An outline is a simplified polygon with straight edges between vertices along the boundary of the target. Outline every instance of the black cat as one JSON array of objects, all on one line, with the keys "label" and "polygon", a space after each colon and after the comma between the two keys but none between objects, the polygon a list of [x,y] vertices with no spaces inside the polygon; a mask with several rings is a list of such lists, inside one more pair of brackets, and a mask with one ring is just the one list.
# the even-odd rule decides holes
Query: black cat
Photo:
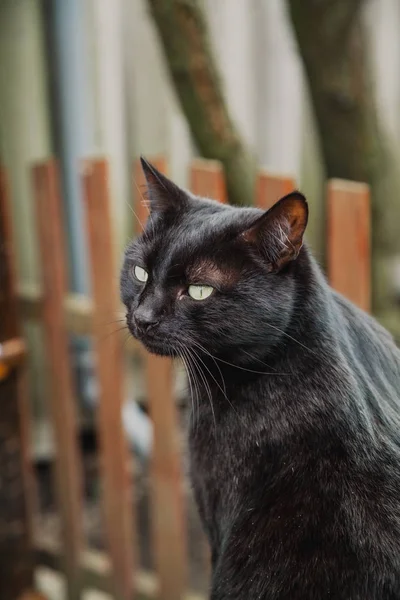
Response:
[{"label": "black cat", "polygon": [[122,298],[127,308],[127,323],[132,333],[153,353],[182,357],[187,366],[194,396],[190,432],[191,474],[198,506],[212,549],[211,600],[400,600],[400,353],[389,334],[374,320],[332,290],[302,240],[308,214],[306,199],[297,191],[283,198],[267,212],[249,208],[235,208],[197,197],[183,191],[143,160],[152,213],[142,236],[127,248],[121,279]]}]

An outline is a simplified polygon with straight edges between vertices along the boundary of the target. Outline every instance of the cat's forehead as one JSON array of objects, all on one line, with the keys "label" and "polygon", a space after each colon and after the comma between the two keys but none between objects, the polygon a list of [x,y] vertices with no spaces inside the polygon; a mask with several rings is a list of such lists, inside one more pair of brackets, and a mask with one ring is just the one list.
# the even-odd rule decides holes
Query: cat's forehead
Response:
[{"label": "cat's forehead", "polygon": [[255,216],[262,212],[253,208],[240,208],[221,204],[212,200],[202,199],[196,199],[191,205],[190,209],[182,213],[174,225],[188,236],[195,239],[199,237],[203,238],[215,236],[217,237],[234,226],[245,224],[253,220]]},{"label": "cat's forehead", "polygon": [[222,205],[212,201],[202,200],[194,203],[192,207],[171,221],[161,219],[157,227],[153,229],[152,241],[147,248],[149,258],[154,265],[165,271],[176,265],[191,265],[194,270],[200,274],[206,271],[217,271],[218,260],[217,255],[221,249],[226,232],[251,222],[260,211],[250,208],[238,208]]},{"label": "cat's forehead", "polygon": [[223,205],[214,201],[202,200],[196,200],[190,209],[180,214],[179,217],[170,224],[164,227],[164,245],[168,244],[179,250],[183,246],[194,251],[202,249],[203,246],[217,242],[222,239],[226,232],[253,220],[258,211],[250,208],[246,209]]}]

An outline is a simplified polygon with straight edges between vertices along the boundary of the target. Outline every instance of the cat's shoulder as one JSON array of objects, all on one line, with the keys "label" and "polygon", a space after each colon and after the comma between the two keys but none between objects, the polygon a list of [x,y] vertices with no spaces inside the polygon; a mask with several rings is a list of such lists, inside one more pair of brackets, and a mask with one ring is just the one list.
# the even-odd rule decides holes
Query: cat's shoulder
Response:
[{"label": "cat's shoulder", "polygon": [[333,298],[336,305],[342,314],[349,327],[358,330],[365,330],[374,335],[380,341],[396,348],[395,340],[389,331],[384,328],[373,316],[360,309],[340,294],[334,291],[332,291]]}]

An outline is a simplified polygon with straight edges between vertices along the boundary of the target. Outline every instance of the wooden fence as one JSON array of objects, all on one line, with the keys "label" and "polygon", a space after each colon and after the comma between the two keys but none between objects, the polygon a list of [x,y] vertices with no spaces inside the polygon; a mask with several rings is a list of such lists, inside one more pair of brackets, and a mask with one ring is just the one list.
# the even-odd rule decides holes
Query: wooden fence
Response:
[{"label": "wooden fence", "polygon": [[[177,408],[173,393],[171,360],[148,355],[132,339],[124,349],[129,353],[143,353],[146,367],[147,397],[154,430],[151,470],[151,491],[152,545],[154,553],[155,573],[142,572],[138,567],[137,540],[133,534],[132,498],[136,495],[129,473],[129,463],[132,459],[127,447],[121,420],[123,396],[124,365],[122,338],[117,335],[107,335],[116,328],[111,323],[120,310],[117,289],[110,284],[118,280],[113,253],[110,208],[109,177],[107,160],[84,160],[81,170],[92,293],[92,298],[68,293],[66,279],[67,265],[57,162],[51,160],[32,167],[32,182],[35,200],[36,224],[42,279],[40,288],[20,288],[19,306],[21,319],[40,320],[44,332],[50,382],[48,400],[56,445],[55,486],[62,531],[60,548],[37,536],[35,540],[37,563],[63,572],[67,582],[68,599],[78,600],[84,588],[100,588],[119,600],[138,598],[156,598],[163,600],[195,599],[196,595],[187,589],[187,525],[184,501]],[[102,494],[107,553],[88,551],[84,546],[82,528],[82,479],[77,440],[77,419],[68,346],[68,334],[93,335],[100,392],[97,426],[100,440]],[[327,184],[327,256],[328,272],[332,285],[368,311],[370,294],[369,223],[369,199],[367,185],[333,180]],[[193,192],[227,202],[226,190],[221,167],[217,162],[198,159],[190,167],[190,185]],[[260,172],[256,188],[256,205],[266,209],[278,199],[295,188],[294,179]],[[132,174],[135,203],[134,210],[140,222],[145,223],[147,209],[141,201],[143,178],[139,165],[135,163]],[[167,161],[162,157],[151,161],[162,171],[167,172]],[[2,193],[0,213],[8,211],[9,195]],[[21,408],[22,422],[26,422],[25,408]]]}]

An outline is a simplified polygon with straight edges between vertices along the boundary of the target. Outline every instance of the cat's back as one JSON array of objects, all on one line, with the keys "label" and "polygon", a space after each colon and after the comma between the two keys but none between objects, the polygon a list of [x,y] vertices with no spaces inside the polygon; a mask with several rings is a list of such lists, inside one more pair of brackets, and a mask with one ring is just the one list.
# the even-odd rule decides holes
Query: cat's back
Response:
[{"label": "cat's back", "polygon": [[333,292],[332,296],[337,312],[336,324],[338,337],[343,352],[351,364],[355,362],[372,377],[376,376],[385,378],[389,382],[397,387],[400,403],[400,350],[396,345],[392,335],[371,316],[358,308],[338,293]]}]

